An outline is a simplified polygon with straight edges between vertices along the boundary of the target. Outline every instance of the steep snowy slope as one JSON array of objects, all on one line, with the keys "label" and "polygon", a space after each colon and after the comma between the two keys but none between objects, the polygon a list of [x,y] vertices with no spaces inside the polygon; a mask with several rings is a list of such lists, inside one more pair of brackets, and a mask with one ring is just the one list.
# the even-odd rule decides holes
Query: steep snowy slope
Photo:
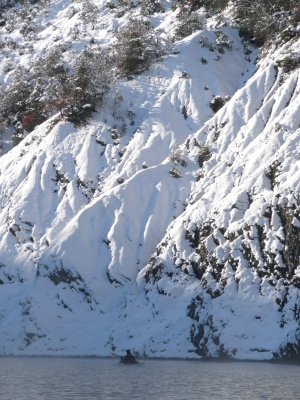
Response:
[{"label": "steep snowy slope", "polygon": [[[194,321],[191,326],[190,337],[199,355],[213,357],[225,354],[240,359],[269,359],[280,354],[290,356],[299,350],[299,173],[299,132],[300,120],[299,97],[299,70],[295,70],[287,77],[279,67],[282,51],[274,54],[272,61],[263,62],[257,72],[226,106],[195,135],[190,136],[185,160],[191,162],[199,157],[199,149],[197,143],[205,141],[211,145],[212,157],[203,167],[199,179],[191,193],[186,209],[169,228],[165,237],[157,248],[155,255],[138,277],[139,287],[147,292],[147,297],[159,314],[154,320],[160,319],[161,302],[166,303],[165,307],[172,309],[175,301],[184,306],[176,309],[176,317],[179,325],[179,309],[183,309],[180,318],[184,319],[186,315]],[[299,43],[295,43],[289,51],[299,52]],[[155,331],[155,338],[161,334]],[[164,348],[168,350],[167,340]],[[164,312],[164,321],[168,321]]]},{"label": "steep snowy slope", "polygon": [[[216,357],[226,355],[236,358],[269,359],[275,356],[296,353],[299,349],[299,290],[300,280],[298,243],[300,226],[299,203],[299,68],[288,69],[288,60],[295,60],[299,51],[299,42],[289,43],[254,65],[258,52],[245,49],[236,29],[209,19],[206,28],[177,43],[176,51],[165,56],[150,69],[132,80],[120,78],[113,84],[105,105],[84,126],[78,127],[56,115],[37,128],[0,160],[1,223],[0,230],[0,353],[7,354],[109,355],[112,350],[121,351],[130,347],[140,354],[161,357]],[[110,33],[118,24],[126,23],[127,13],[119,19],[99,1],[101,29],[92,32],[98,43],[105,44],[114,39]],[[65,23],[75,23],[70,16],[71,2],[64,0],[53,4],[47,18],[55,18],[55,36],[63,35]],[[174,13],[166,1],[166,13],[154,15],[152,22],[159,29],[172,33]],[[42,51],[44,45],[51,46],[52,31],[44,29],[36,46]],[[220,52],[211,49],[222,33],[227,46]],[[214,115],[209,102],[226,99],[226,104]],[[115,138],[114,131],[124,126],[123,134]],[[76,45],[82,49],[85,39]],[[87,30],[88,41],[92,31]]]}]

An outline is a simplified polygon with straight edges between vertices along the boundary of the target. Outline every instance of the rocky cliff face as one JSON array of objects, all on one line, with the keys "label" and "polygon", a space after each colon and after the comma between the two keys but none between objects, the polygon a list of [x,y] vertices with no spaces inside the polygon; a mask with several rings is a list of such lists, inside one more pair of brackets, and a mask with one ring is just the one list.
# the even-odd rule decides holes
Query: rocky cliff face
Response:
[{"label": "rocky cliff face", "polygon": [[[105,104],[83,125],[77,126],[57,114],[40,125],[0,160],[1,225],[0,230],[0,349],[2,354],[106,355],[130,348],[142,355],[161,357],[224,357],[261,360],[299,355],[300,275],[299,133],[300,117],[299,41],[295,38],[281,46],[275,46],[257,60],[259,51],[244,44],[235,28],[226,23],[209,19],[203,29],[176,43],[176,49],[134,79],[120,78],[113,83]],[[111,26],[126,24],[129,15],[117,16],[99,0],[99,29],[94,32],[94,40],[104,44],[111,40]],[[55,40],[64,33],[64,24],[71,21],[69,1],[59,1],[52,6],[49,18],[56,18]],[[154,14],[151,21],[158,31],[172,32],[174,12],[166,1],[164,13]],[[85,45],[83,39],[73,46]]]}]

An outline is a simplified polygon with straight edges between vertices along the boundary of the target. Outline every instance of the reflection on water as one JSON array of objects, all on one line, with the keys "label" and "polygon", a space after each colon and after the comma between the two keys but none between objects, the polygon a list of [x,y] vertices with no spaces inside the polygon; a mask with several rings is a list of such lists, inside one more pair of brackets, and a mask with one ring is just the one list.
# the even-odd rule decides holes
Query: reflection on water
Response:
[{"label": "reflection on water", "polygon": [[0,400],[37,400],[66,399],[133,400],[137,399],[146,400],[212,400],[216,399],[229,400],[264,400],[291,400],[300,398],[300,365],[279,365],[264,363],[234,363],[183,361],[165,360],[145,360],[144,364],[138,365],[121,365],[110,359],[82,358],[36,358],[0,357]]}]

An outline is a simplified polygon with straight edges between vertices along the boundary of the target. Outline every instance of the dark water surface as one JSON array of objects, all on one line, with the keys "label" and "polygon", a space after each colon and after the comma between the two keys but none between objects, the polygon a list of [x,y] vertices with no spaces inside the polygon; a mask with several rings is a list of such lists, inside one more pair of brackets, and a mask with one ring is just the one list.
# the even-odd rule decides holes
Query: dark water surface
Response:
[{"label": "dark water surface", "polygon": [[144,364],[136,365],[120,365],[110,359],[84,358],[54,358],[0,357],[0,399],[4,400],[79,399],[90,400],[95,399],[108,400],[117,399],[132,400],[136,399],[147,400],[196,400],[200,399],[211,400],[217,399],[240,400],[254,400],[258,399],[275,400],[287,400],[300,399],[300,365],[290,365],[262,363],[207,362],[162,360],[145,360]]}]

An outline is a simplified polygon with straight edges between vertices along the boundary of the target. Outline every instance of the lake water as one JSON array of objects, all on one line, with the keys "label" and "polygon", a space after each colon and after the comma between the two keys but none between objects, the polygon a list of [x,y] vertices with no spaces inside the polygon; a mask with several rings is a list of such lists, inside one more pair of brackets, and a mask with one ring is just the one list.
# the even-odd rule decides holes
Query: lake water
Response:
[{"label": "lake water", "polygon": [[143,364],[137,365],[121,365],[110,359],[86,358],[52,358],[0,357],[0,400],[49,400],[53,399],[110,400],[132,400],[136,399],[145,400],[226,400],[254,400],[258,399],[275,400],[300,400],[300,365],[290,365],[262,363],[176,361],[172,360],[145,360]]}]

